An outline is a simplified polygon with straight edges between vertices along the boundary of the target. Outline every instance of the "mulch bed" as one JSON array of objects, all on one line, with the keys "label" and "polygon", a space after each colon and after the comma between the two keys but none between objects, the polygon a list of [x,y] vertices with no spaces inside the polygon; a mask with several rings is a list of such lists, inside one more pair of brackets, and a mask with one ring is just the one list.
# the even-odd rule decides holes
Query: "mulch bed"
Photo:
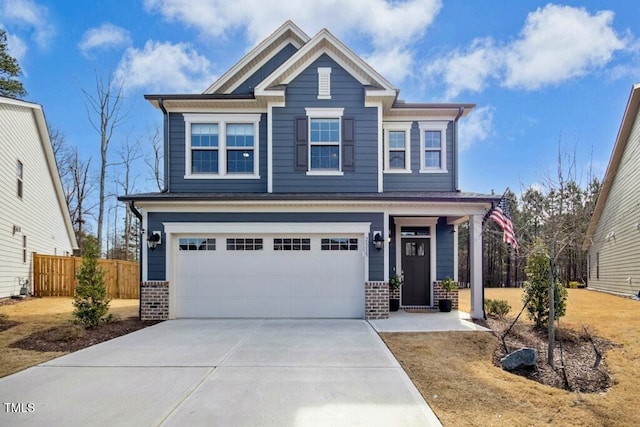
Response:
[{"label": "mulch bed", "polygon": [[[539,330],[529,323],[517,323],[512,329],[505,339],[509,353],[524,347],[533,348],[538,351],[538,360],[536,368],[518,370],[513,373],[550,386],[567,390],[588,393],[604,392],[613,386],[614,382],[606,363],[605,351],[619,345],[607,340],[596,336],[590,331],[576,331],[566,328],[556,329],[556,343],[554,351],[554,368],[547,363],[548,347],[548,337],[547,330]],[[489,317],[482,325],[490,328],[499,339],[510,325],[513,320],[505,320]],[[493,362],[500,367],[500,359],[506,355],[502,342],[500,342],[494,353]],[[603,357],[596,368],[595,365],[597,357],[594,345]]]},{"label": "mulch bed", "polygon": [[142,321],[135,318],[127,318],[129,319],[117,320],[102,324],[95,328],[86,329],[81,326],[70,323],[67,325],[60,326],[37,332],[13,344],[12,347],[43,352],[73,352],[138,330],[158,323],[161,321]]}]

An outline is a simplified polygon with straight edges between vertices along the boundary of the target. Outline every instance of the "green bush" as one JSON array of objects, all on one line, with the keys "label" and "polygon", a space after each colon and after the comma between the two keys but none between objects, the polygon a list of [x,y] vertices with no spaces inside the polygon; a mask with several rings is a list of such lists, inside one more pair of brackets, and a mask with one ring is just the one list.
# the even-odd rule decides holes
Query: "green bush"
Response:
[{"label": "green bush", "polygon": [[570,281],[567,287],[571,289],[575,289],[579,288],[579,282],[575,281]]},{"label": "green bush", "polygon": [[[546,247],[539,238],[535,243],[527,259],[527,264],[525,270],[527,276],[527,280],[524,284],[524,291],[523,300],[527,305],[527,309],[529,317],[534,323],[536,327],[541,328],[548,326],[549,310],[549,302],[550,262]],[[555,317],[558,318],[564,316],[566,311],[566,305],[567,291],[557,279],[554,285],[554,297]]]},{"label": "green bush", "polygon": [[76,287],[73,304],[75,308],[73,314],[78,322],[90,328],[98,326],[101,323],[109,321],[108,310],[109,302],[104,281],[104,273],[98,264],[98,260],[97,245],[95,241],[87,239],[85,242],[85,251],[78,275],[77,276],[78,283]]},{"label": "green bush", "polygon": [[504,319],[511,309],[511,307],[506,300],[501,300],[485,299],[485,305],[487,314],[499,317],[500,319]]}]

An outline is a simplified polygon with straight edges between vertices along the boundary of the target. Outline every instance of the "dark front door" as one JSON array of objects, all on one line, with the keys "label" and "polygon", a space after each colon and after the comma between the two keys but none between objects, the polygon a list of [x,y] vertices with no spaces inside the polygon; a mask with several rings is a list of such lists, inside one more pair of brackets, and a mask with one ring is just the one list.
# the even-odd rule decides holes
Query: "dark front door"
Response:
[{"label": "dark front door", "polygon": [[430,306],[430,286],[429,282],[430,258],[429,253],[430,243],[429,239],[404,238],[402,241],[402,269],[404,276],[404,283],[402,287],[402,305],[407,306]]}]

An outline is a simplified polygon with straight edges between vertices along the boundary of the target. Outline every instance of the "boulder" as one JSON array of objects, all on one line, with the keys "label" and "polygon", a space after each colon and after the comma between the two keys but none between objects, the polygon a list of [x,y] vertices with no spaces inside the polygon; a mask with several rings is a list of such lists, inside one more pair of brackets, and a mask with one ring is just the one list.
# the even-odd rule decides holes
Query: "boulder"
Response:
[{"label": "boulder", "polygon": [[537,362],[537,350],[532,348],[522,348],[511,353],[507,355],[500,360],[503,368],[510,371],[521,368],[528,368],[536,366]]}]

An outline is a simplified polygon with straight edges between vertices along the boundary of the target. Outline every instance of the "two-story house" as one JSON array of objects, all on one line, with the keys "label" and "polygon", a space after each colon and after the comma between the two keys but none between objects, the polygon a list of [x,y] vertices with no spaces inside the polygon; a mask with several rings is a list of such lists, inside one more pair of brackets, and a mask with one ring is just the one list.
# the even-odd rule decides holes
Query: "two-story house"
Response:
[{"label": "two-story house", "polygon": [[322,317],[369,318],[388,316],[388,278],[396,273],[405,275],[400,304],[405,307],[434,307],[434,281],[457,275],[457,225],[469,221],[471,230],[472,317],[482,317],[481,222],[495,197],[458,191],[458,121],[470,112],[474,104],[404,103],[398,99],[399,90],[324,28],[311,38],[291,22],[286,22],[200,95],[148,95],[144,97],[164,114],[166,190],[160,193],[121,196],[141,218],[148,246],[143,249],[142,317],[164,316],[175,317]]}]

